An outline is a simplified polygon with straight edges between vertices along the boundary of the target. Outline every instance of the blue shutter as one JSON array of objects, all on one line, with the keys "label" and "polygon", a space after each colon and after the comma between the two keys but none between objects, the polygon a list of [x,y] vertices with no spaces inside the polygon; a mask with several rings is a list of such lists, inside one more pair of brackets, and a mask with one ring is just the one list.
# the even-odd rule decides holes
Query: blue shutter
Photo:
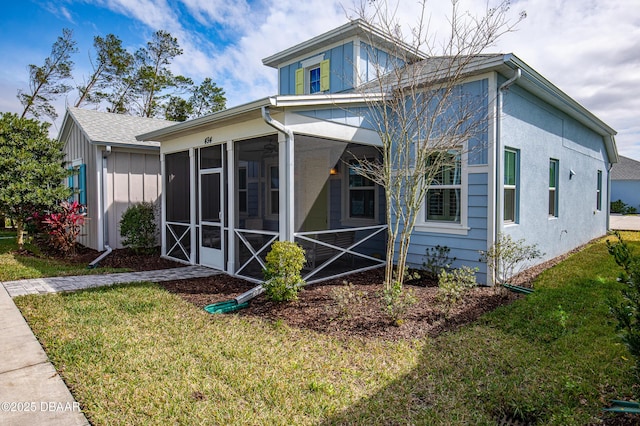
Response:
[{"label": "blue shutter", "polygon": [[87,201],[86,198],[86,164],[81,164],[79,168],[79,180],[78,184],[79,188],[79,203],[86,206]]},{"label": "blue shutter", "polygon": [[[73,169],[72,167],[67,169],[70,173],[69,177],[67,179],[67,186],[73,191]],[[69,202],[73,202],[74,196],[73,192],[72,192],[69,198],[68,199]]]}]

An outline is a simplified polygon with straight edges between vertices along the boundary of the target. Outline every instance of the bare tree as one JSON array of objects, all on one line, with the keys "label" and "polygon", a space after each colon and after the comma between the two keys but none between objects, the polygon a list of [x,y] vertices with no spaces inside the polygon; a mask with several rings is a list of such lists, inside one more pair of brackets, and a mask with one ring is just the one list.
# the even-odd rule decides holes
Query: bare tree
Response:
[{"label": "bare tree", "polygon": [[37,118],[47,116],[54,120],[58,116],[52,103],[57,96],[68,92],[73,88],[63,82],[71,77],[72,66],[71,55],[77,51],[76,43],[73,39],[73,32],[69,29],[63,29],[62,34],[53,45],[50,56],[46,58],[42,66],[29,64],[29,92],[19,90],[17,96],[24,108],[20,118],[24,118],[29,114]]},{"label": "bare tree", "polygon": [[[467,81],[475,66],[484,59],[483,52],[505,33],[512,31],[517,23],[526,16],[523,12],[513,21],[509,19],[509,1],[502,0],[495,8],[487,8],[481,16],[460,12],[458,0],[453,0],[449,22],[450,33],[440,43],[430,30],[426,0],[421,0],[417,23],[409,30],[409,37],[404,36],[396,11],[386,0],[378,1],[373,0],[362,4],[356,11],[357,17],[383,34],[383,38],[392,41],[380,46],[379,38],[370,37],[367,55],[371,61],[368,75],[361,75],[356,85],[368,103],[367,119],[379,135],[382,142],[379,161],[362,158],[356,171],[384,188],[388,229],[386,256],[385,289],[402,288],[411,238],[416,222],[428,196],[439,197],[460,198],[460,192],[454,188],[460,184],[461,160],[479,150],[483,134],[486,130],[489,117],[487,94],[480,96],[465,88]],[[429,193],[433,185],[449,186],[448,190]],[[450,212],[454,220],[456,212]],[[394,259],[397,273],[394,275]]]}]

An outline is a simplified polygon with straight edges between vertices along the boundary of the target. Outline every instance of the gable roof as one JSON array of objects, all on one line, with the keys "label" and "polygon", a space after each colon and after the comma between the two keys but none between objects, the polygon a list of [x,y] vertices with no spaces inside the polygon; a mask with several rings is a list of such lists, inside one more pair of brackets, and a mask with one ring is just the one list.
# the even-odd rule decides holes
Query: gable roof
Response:
[{"label": "gable roof", "polygon": [[159,142],[148,140],[137,141],[136,135],[153,131],[175,124],[175,122],[160,119],[132,116],[98,111],[73,107],[68,107],[60,132],[59,139],[64,140],[71,128],[71,123],[75,122],[90,143],[100,145],[125,146],[159,149]]},{"label": "gable roof", "polygon": [[353,37],[360,37],[365,43],[372,43],[377,47],[387,48],[392,51],[399,48],[405,51],[408,58],[415,60],[424,59],[426,55],[403,41],[389,37],[385,32],[361,19],[355,19],[341,26],[312,38],[268,57],[262,60],[263,64],[276,69],[280,64],[285,63],[299,57],[310,54],[312,52],[347,39]]},{"label": "gable roof", "polygon": [[613,166],[611,172],[611,180],[640,180],[640,161],[635,160],[624,156],[619,156],[619,162]]}]

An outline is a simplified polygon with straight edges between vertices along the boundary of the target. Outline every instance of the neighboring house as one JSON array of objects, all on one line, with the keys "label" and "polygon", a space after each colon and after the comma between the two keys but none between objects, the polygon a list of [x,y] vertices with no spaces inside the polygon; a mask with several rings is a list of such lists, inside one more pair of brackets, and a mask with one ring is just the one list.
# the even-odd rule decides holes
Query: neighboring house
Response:
[{"label": "neighboring house", "polygon": [[[205,265],[259,282],[266,252],[274,239],[297,241],[307,249],[308,265],[303,276],[310,282],[383,265],[385,249],[384,193],[381,188],[354,172],[358,158],[378,158],[381,138],[367,119],[369,109],[362,94],[356,93],[355,86],[371,81],[373,60],[390,61],[389,39],[359,19],[262,60],[265,65],[278,69],[280,94],[151,132],[140,132],[139,140],[160,140],[164,188],[162,202],[162,249],[165,256],[188,263]],[[540,261],[557,256],[607,232],[608,171],[617,158],[613,130],[512,54],[480,55],[472,63],[460,91],[482,101],[488,124],[473,155],[463,153],[444,185],[431,188],[411,241],[409,262],[419,268],[429,247],[445,245],[457,259],[455,266],[466,264],[479,267],[478,281],[487,283],[487,267],[479,261],[479,251],[489,248],[502,232],[538,245],[546,255]]]},{"label": "neighboring house", "polygon": [[611,171],[611,201],[621,200],[627,205],[635,208],[640,212],[640,162],[620,155],[618,163],[614,165]]},{"label": "neighboring house", "polygon": [[74,198],[86,206],[88,218],[79,241],[82,245],[100,251],[104,250],[106,245],[112,248],[122,248],[119,226],[119,222],[123,212],[131,205],[137,202],[145,201],[157,203],[161,192],[159,142],[136,140],[135,135],[143,131],[157,130],[175,123],[164,120],[138,117],[68,107],[63,122],[58,138],[64,142],[64,150],[68,167],[73,168],[76,173],[69,179],[69,186],[75,190]]}]

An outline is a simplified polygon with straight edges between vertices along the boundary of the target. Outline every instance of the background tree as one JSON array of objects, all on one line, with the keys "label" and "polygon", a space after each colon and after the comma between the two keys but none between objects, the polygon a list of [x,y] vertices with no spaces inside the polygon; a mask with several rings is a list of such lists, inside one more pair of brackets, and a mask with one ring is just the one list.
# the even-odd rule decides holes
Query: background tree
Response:
[{"label": "background tree", "polygon": [[147,43],[147,47],[139,49],[135,55],[140,65],[138,71],[137,92],[139,96],[140,115],[144,117],[154,117],[158,112],[160,101],[163,97],[162,92],[170,88],[183,88],[192,83],[190,79],[182,76],[174,76],[169,66],[174,58],[182,54],[182,50],[179,46],[177,39],[166,31],[158,30],[153,36],[152,40]]},{"label": "background tree", "polygon": [[77,86],[79,97],[74,106],[79,107],[84,103],[99,104],[110,97],[108,90],[115,85],[117,87],[122,85],[122,81],[126,75],[130,74],[134,61],[133,55],[126,51],[122,46],[122,42],[116,35],[109,34],[103,38],[99,36],[94,37],[95,61],[90,58],[93,69],[93,73],[86,80],[85,84]]},{"label": "background tree", "polygon": [[23,233],[25,221],[35,212],[53,209],[58,203],[70,196],[70,190],[63,183],[70,173],[64,168],[64,158],[62,143],[48,138],[49,124],[26,118],[21,118],[12,113],[3,113],[0,117],[0,211],[15,222],[17,231],[17,243],[21,250],[23,246]]},{"label": "background tree", "polygon": [[191,118],[195,118],[214,112],[220,111],[226,109],[226,99],[224,90],[216,85],[211,78],[206,77],[200,85],[193,88],[191,97],[188,99],[192,107],[192,111]]},{"label": "background tree", "polygon": [[24,108],[20,118],[25,118],[29,114],[35,117],[47,116],[54,120],[58,117],[52,102],[60,95],[68,92],[73,88],[63,82],[71,77],[73,63],[70,56],[77,51],[76,44],[72,37],[73,33],[70,29],[63,29],[62,34],[53,45],[50,56],[45,59],[44,66],[29,65],[29,93],[19,90],[17,96]]},{"label": "background tree", "polygon": [[170,96],[169,101],[164,105],[165,113],[165,119],[167,120],[180,122],[185,121],[190,117],[193,111],[192,104],[188,101],[178,96]]},{"label": "background tree", "polygon": [[[509,1],[502,1],[496,8],[487,8],[483,15],[475,16],[460,11],[457,0],[452,1],[449,33],[443,40],[430,32],[426,0],[421,0],[417,23],[408,30],[409,37],[405,37],[393,7],[383,0],[363,3],[356,12],[363,21],[380,29],[386,38],[393,40],[392,46],[378,46],[378,42],[371,37],[369,58],[373,58],[373,75],[368,76],[370,83],[360,85],[359,89],[368,101],[367,118],[377,132],[382,142],[380,150],[381,162],[362,158],[356,171],[384,188],[388,229],[386,255],[385,290],[402,287],[411,237],[418,215],[422,211],[430,185],[455,174],[462,156],[482,147],[476,143],[487,127],[488,119],[487,100],[475,98],[466,93],[462,86],[474,61],[503,34],[512,31],[517,22],[525,17],[523,12],[513,24],[508,18]],[[376,54],[376,47],[390,52],[390,59]],[[398,273],[394,277],[394,259]],[[360,76],[361,81],[367,81],[367,76]]]}]

